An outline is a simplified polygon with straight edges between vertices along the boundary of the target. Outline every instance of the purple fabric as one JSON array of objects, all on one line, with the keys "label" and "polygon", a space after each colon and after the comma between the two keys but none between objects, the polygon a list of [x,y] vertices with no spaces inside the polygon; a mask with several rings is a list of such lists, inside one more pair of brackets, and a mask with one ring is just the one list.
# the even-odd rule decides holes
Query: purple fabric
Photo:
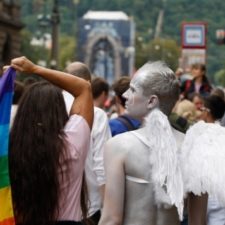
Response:
[{"label": "purple fabric", "polygon": [[13,92],[14,86],[14,82],[13,82],[15,78],[16,74],[16,70],[14,68],[10,67],[2,76],[1,78],[0,76],[0,100],[1,100],[4,94],[4,93],[9,92]]}]

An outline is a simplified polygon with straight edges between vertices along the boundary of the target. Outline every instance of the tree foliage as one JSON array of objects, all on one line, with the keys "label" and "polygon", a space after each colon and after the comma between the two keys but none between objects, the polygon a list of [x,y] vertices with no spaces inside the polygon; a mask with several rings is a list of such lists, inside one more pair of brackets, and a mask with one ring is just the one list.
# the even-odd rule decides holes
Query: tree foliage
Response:
[{"label": "tree foliage", "polygon": [[75,43],[75,39],[73,37],[66,35],[62,35],[60,38],[60,48],[61,48],[59,57],[60,59],[60,63],[59,67],[62,69],[64,69],[67,65],[70,62],[74,61],[76,58],[76,53],[75,49],[76,49]]},{"label": "tree foliage", "polygon": [[219,70],[215,75],[215,81],[216,85],[225,87],[225,69],[221,69],[223,70]]},{"label": "tree foliage", "polygon": [[155,39],[146,44],[144,43],[140,43],[140,40],[135,43],[137,43],[136,47],[137,51],[136,58],[136,66],[137,68],[144,64],[147,61],[153,61],[160,60],[165,61],[174,71],[178,66],[178,62],[180,50],[179,47],[175,41],[170,39]]},{"label": "tree foliage", "polygon": [[38,63],[38,60],[43,60],[47,61],[48,59],[49,51],[42,46],[31,46],[31,40],[33,36],[32,35],[28,30],[23,30],[21,34],[22,34],[21,52],[22,54],[26,56],[33,61],[33,62]]},{"label": "tree foliage", "polygon": [[[172,40],[177,43],[175,48],[175,44],[170,44],[166,41],[167,45],[176,49],[181,45],[181,25],[184,21],[188,22],[203,21],[207,23],[207,66],[208,76],[213,80],[214,74],[218,71],[224,68],[225,48],[216,44],[215,31],[225,27],[225,19],[224,15],[225,7],[225,1],[217,0],[162,0],[78,0],[59,0],[61,20],[61,33],[75,39],[76,23],[77,25],[78,18],[82,17],[88,10],[118,10],[123,11],[134,18],[136,24],[137,36],[142,38],[142,43],[136,43],[137,48],[136,51],[137,56],[136,59],[137,65],[141,65],[144,60],[152,58],[154,53],[158,57],[164,55],[164,59],[173,66],[177,65],[176,63],[172,63],[170,58],[167,57],[167,49],[161,50],[156,52],[150,43],[153,42],[154,33],[158,16],[160,9],[164,9],[164,17],[162,29],[160,36],[163,43],[167,40]],[[51,15],[53,0],[21,0],[22,12],[22,17],[29,31],[34,33],[37,29],[38,25],[36,21],[38,14],[43,13],[44,8]],[[179,51],[170,52],[175,59]],[[148,53],[141,47],[146,46],[150,52]],[[66,48],[66,42],[61,49]],[[71,45],[70,41],[67,45]],[[159,47],[163,47],[161,43]]]}]

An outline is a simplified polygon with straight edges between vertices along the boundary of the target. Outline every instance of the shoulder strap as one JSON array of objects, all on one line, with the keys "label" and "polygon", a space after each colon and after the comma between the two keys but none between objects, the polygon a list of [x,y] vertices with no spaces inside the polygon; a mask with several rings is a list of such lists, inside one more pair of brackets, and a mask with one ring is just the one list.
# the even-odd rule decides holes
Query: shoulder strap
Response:
[{"label": "shoulder strap", "polygon": [[135,130],[136,128],[131,122],[125,115],[122,115],[118,117],[117,120],[118,120],[127,127],[128,131]]},{"label": "shoulder strap", "polygon": [[172,127],[179,131],[183,133],[187,133],[186,132],[190,126],[191,125],[189,121],[182,117],[177,115],[178,114],[173,113],[172,112],[168,118],[170,123]]}]

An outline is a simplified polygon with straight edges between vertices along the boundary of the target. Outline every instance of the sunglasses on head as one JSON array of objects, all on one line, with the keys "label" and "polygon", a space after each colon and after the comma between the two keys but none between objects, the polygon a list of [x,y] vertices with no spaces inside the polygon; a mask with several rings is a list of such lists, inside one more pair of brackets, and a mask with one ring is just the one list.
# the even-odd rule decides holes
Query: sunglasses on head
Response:
[{"label": "sunglasses on head", "polygon": [[203,111],[210,112],[210,109],[207,108],[203,106],[198,109],[203,112],[205,112]]}]

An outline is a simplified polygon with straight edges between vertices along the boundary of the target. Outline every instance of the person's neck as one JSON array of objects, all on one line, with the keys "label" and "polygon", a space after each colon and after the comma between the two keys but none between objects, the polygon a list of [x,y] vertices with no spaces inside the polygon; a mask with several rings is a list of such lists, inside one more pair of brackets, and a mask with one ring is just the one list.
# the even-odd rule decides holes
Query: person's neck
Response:
[{"label": "person's neck", "polygon": [[198,84],[202,84],[203,79],[201,75],[200,77],[195,78],[195,83]]},{"label": "person's neck", "polygon": [[125,109],[122,105],[118,105],[118,115],[123,115],[125,113]]},{"label": "person's neck", "polygon": [[209,123],[215,123],[217,121],[212,117],[210,116],[208,117],[206,122]]},{"label": "person's neck", "polygon": [[94,99],[94,106],[98,107],[99,108],[103,108],[103,106],[100,100],[96,99],[95,101]]}]

